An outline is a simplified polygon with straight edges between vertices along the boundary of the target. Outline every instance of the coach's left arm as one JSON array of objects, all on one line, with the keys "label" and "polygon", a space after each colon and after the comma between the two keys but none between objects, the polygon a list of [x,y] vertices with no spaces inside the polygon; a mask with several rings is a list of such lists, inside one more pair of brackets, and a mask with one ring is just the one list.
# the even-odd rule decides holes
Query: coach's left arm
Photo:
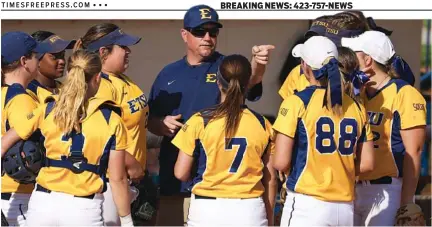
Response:
[{"label": "coach's left arm", "polygon": [[403,164],[403,182],[401,196],[401,206],[414,202],[414,197],[418,181],[420,172],[421,158],[421,152],[422,152],[425,139],[425,126],[416,126],[408,129],[400,130],[400,132],[405,148],[405,154]]},{"label": "coach's left arm", "polygon": [[249,88],[251,88],[255,85],[261,82],[262,82],[263,76],[266,69],[266,65],[268,64],[269,58],[270,50],[275,49],[275,46],[271,45],[256,45],[252,47],[252,61],[251,59],[252,74],[249,83]]}]

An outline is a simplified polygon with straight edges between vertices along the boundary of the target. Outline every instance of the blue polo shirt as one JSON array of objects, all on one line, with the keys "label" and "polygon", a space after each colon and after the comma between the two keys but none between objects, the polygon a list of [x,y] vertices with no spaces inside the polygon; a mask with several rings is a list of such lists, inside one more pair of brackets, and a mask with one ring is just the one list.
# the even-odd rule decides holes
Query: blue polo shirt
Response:
[{"label": "blue polo shirt", "polygon": [[[168,65],[160,72],[153,84],[149,97],[150,116],[155,117],[163,117],[169,115],[175,115],[182,114],[182,123],[186,122],[193,114],[205,108],[207,108],[219,103],[220,97],[220,93],[216,81],[216,74],[224,56],[216,51],[211,58],[199,65],[192,66],[187,62],[186,57]],[[182,183],[174,177],[174,166],[177,159],[178,150],[175,146],[171,144],[171,137],[164,137],[161,144],[159,161],[160,165],[159,175],[160,179],[160,191],[161,195],[173,195],[180,192],[189,193],[192,185],[191,182]],[[259,83],[250,90],[248,96],[248,100],[252,101],[256,101],[262,96],[262,83]]]}]

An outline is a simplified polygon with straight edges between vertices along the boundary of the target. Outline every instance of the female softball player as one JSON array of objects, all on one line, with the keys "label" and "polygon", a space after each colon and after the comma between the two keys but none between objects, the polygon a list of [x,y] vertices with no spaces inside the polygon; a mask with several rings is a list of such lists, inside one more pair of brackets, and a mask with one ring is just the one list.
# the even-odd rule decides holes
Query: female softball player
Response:
[{"label": "female softball player", "polygon": [[[144,176],[144,172],[146,161],[146,135],[147,119],[149,111],[146,97],[142,90],[130,78],[123,74],[129,65],[129,55],[131,51],[129,47],[140,42],[141,38],[129,35],[123,32],[124,31],[115,24],[106,23],[92,26],[83,37],[78,42],[77,46],[98,53],[102,61],[102,78],[97,97],[105,98],[113,101],[122,108],[123,113],[122,117],[125,123],[131,142],[126,155],[126,163],[129,175],[133,180],[138,181]],[[105,224],[118,226],[120,224],[115,205],[110,192],[109,188],[104,194],[105,198],[103,205],[103,209]]]},{"label": "female softball player", "polygon": [[[50,49],[45,45],[40,45],[28,34],[21,32],[8,32],[3,35],[1,39],[1,51],[2,61],[1,65],[2,73],[2,123],[1,130],[2,136],[10,129],[16,127],[21,124],[26,117],[37,105],[37,100],[33,99],[26,91],[27,86],[34,78],[37,72],[38,66],[38,60],[35,52],[44,53]],[[2,205],[2,210],[10,225],[14,226],[18,225],[22,226],[24,223],[29,198],[34,186],[31,184],[19,184],[2,171],[1,193]],[[7,150],[2,148],[2,157]]]},{"label": "female softball player", "polygon": [[241,55],[232,55],[224,58],[217,74],[217,81],[221,94],[221,103],[213,108],[202,111],[192,116],[178,133],[172,142],[180,150],[174,171],[176,177],[184,182],[189,179],[195,158],[198,162],[197,171],[193,173],[193,186],[187,226],[218,225],[233,225],[238,226],[247,225],[262,226],[273,225],[273,212],[277,187],[275,170],[271,167],[270,156],[273,146],[271,124],[261,115],[247,108],[244,103],[248,82],[251,75],[251,67],[249,61]]},{"label": "female softball player", "polygon": [[425,106],[425,101],[421,94],[413,87],[403,80],[395,79],[394,69],[391,65],[395,56],[395,50],[389,38],[383,33],[376,31],[369,31],[355,38],[342,38],[342,45],[350,48],[356,52],[361,70],[365,72],[370,79],[366,86],[365,106],[368,112],[371,127],[374,137],[374,146],[376,158],[380,163],[374,171],[360,175],[360,181],[356,186],[355,225],[393,225],[398,208],[402,206],[414,203],[414,196],[419,176],[421,153],[425,138],[426,113]]},{"label": "female softball player", "polygon": [[[27,139],[32,132],[39,128],[45,140],[46,156],[45,166],[40,170],[36,181],[37,185],[29,203],[29,209],[26,224],[31,226],[36,225],[103,225],[102,209],[103,195],[100,193],[105,191],[107,187],[105,179],[108,166],[110,173],[110,185],[121,221],[121,225],[132,225],[132,220],[130,212],[130,203],[128,183],[125,168],[125,150],[128,146],[127,142],[127,132],[121,117],[121,109],[111,101],[106,99],[93,98],[98,90],[100,82],[101,61],[98,55],[84,50],[79,50],[68,59],[68,75],[65,82],[62,86],[58,97],[49,97],[47,101],[24,120],[24,124],[11,130],[11,134],[16,133],[21,139]],[[10,137],[8,132],[6,144],[12,144],[17,137]]]},{"label": "female softball player", "polygon": [[339,69],[337,46],[329,39],[322,36],[314,36],[304,43],[296,46],[293,50],[293,56],[301,58],[301,67],[311,85],[306,89],[291,96],[282,103],[279,113],[273,128],[277,131],[276,140],[276,150],[273,159],[274,167],[281,171],[290,171],[286,183],[288,192],[282,216],[281,226],[295,225],[353,225],[353,208],[355,177],[357,173],[370,171],[373,167],[373,152],[372,135],[367,120],[365,109],[352,98],[353,94],[347,94],[343,91],[349,82],[344,80]]},{"label": "female softball player", "polygon": [[31,81],[28,88],[38,99],[39,103],[43,104],[46,98],[54,93],[54,94],[58,94],[58,90],[61,84],[56,79],[60,78],[64,75],[65,61],[65,49],[72,49],[76,41],[64,40],[54,33],[47,31],[37,31],[30,35],[37,41],[41,43],[45,43],[51,46],[53,50],[48,53],[42,54],[38,54],[39,64],[38,72],[36,76],[35,80]]},{"label": "female softball player", "polygon": [[[335,15],[327,16],[323,16],[318,18],[313,21],[311,26],[305,34],[305,39],[315,36],[324,36],[332,40],[336,45],[336,46],[340,46],[340,41],[342,37],[350,37],[357,36],[368,30],[368,27],[366,21],[363,21],[357,16],[352,13],[348,12],[343,12]],[[279,91],[279,95],[284,99],[285,99],[295,93],[303,90],[310,85],[308,81],[305,77],[300,65],[299,65],[290,72],[285,81],[281,87]]]}]

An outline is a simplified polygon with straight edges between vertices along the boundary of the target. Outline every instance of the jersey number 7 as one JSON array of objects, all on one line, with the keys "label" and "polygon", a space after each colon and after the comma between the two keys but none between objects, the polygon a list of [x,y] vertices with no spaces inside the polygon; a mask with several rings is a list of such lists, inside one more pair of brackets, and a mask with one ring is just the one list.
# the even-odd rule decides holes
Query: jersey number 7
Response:
[{"label": "jersey number 7", "polygon": [[229,172],[232,173],[236,173],[243,159],[247,146],[247,139],[245,138],[231,138],[230,140],[228,139],[225,140],[227,141],[229,140],[229,143],[226,143],[225,149],[227,150],[225,151],[230,151],[234,148],[232,147],[236,145],[238,146],[238,150],[236,155],[230,168]]},{"label": "jersey number 7", "polygon": [[334,127],[334,123],[332,119],[328,117],[321,117],[316,124],[316,134],[317,134],[315,142],[316,150],[323,154],[329,154],[335,152],[337,149],[341,155],[349,155],[353,154],[354,148],[357,138],[357,122],[353,119],[349,118],[345,118],[340,122],[339,131],[338,148],[334,140],[334,136],[335,132]]}]

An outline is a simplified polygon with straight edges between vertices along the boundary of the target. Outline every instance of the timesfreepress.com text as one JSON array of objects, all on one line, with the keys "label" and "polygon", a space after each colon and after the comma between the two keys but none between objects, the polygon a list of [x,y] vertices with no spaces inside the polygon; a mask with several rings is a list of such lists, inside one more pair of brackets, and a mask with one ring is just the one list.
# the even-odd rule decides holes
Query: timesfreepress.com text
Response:
[{"label": "timesfreepress.com text", "polygon": [[58,8],[90,8],[92,3],[88,2],[72,2],[68,1],[60,2],[50,2],[38,1],[34,1],[32,2],[1,2],[3,10],[4,9],[40,9],[49,8],[53,9]]}]

